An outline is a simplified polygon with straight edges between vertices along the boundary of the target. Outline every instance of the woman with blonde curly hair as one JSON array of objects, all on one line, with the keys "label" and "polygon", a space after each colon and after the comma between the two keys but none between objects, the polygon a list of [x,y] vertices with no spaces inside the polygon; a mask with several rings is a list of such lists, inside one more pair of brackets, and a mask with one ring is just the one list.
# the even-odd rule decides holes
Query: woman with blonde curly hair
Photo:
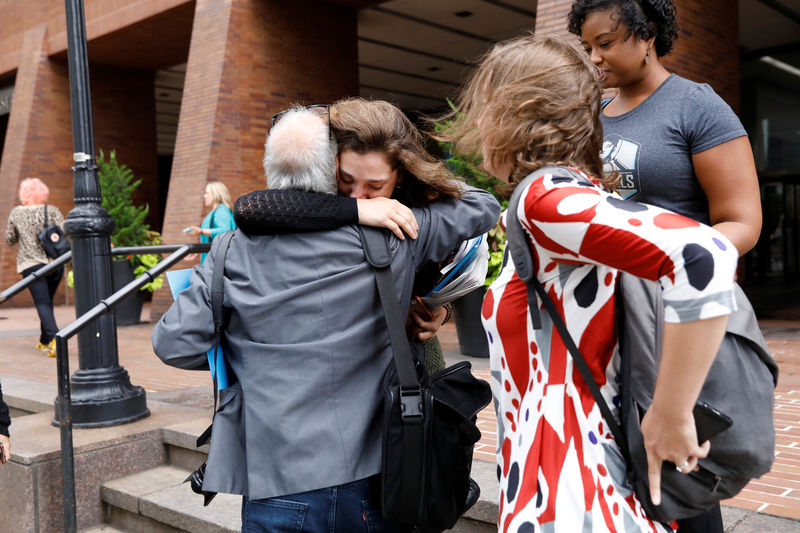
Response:
[{"label": "woman with blonde curly hair", "polygon": [[[721,340],[728,315],[733,307],[733,281],[737,258],[736,248],[719,231],[662,209],[621,199],[607,190],[616,180],[604,174],[600,150],[603,138],[599,119],[601,90],[594,67],[584,53],[561,38],[528,36],[497,44],[482,61],[461,95],[452,127],[441,135],[467,153],[481,153],[486,170],[512,187],[524,185],[515,213],[531,248],[535,274],[556,306],[618,421],[619,355],[615,323],[616,281],[621,271],[659,282],[663,290],[666,320],[661,363],[653,401],[642,423],[653,503],[659,503],[661,462],[670,462],[687,475],[708,452],[709,442],[698,445],[692,409]],[[668,531],[668,526],[649,520],[627,480],[625,463],[599,408],[547,314],[529,308],[525,283],[517,276],[513,261],[508,261],[484,300],[483,317],[488,338],[498,426],[498,462],[501,488],[499,526],[501,531]],[[531,312],[540,313],[541,328],[534,329]]]},{"label": "woman with blonde curly hair", "polygon": [[[9,215],[5,237],[7,245],[19,244],[17,259],[17,272],[26,277],[52,261],[46,254],[38,237],[39,232],[45,227],[45,211],[48,224],[63,227],[64,217],[56,206],[47,204],[49,193],[48,187],[38,178],[27,178],[21,181],[19,188],[19,197],[22,205],[14,207]],[[63,269],[59,269],[47,276],[34,282],[29,287],[40,321],[40,336],[37,349],[44,351],[51,357],[56,356],[55,336],[58,331],[53,309],[53,298],[62,277]]]}]

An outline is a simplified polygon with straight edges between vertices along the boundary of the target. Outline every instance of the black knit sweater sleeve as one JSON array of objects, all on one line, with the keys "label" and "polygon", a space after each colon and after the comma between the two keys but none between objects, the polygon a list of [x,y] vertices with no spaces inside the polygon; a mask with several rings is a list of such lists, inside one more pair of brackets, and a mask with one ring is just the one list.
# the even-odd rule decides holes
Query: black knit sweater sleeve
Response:
[{"label": "black knit sweater sleeve", "polygon": [[302,191],[269,189],[251,192],[237,199],[234,208],[234,218],[237,225],[245,234],[259,235],[303,231],[314,231],[330,229],[358,222],[357,204],[356,199],[328,194]]},{"label": "black knit sweater sleeve", "polygon": [[9,427],[11,423],[8,405],[3,401],[2,394],[2,390],[0,387],[0,434],[7,436],[9,436]]}]

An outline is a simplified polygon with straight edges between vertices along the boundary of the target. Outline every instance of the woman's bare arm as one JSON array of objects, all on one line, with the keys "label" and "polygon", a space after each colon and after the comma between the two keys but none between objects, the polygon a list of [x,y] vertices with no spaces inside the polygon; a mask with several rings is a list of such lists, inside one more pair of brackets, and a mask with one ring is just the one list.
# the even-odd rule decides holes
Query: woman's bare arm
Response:
[{"label": "woman's bare arm", "polygon": [[739,137],[694,155],[692,159],[696,176],[707,197],[708,201],[711,225],[729,239],[737,247],[740,257],[754,247],[761,232],[762,218],[759,185],[751,148],[747,137]]}]

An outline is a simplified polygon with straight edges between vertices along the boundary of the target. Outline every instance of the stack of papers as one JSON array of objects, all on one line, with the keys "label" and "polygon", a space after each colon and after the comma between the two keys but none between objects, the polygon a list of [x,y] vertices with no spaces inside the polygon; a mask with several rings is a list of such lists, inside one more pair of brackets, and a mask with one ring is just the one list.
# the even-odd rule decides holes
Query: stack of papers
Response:
[{"label": "stack of papers", "polygon": [[483,285],[487,275],[489,254],[487,238],[485,234],[463,242],[457,251],[451,262],[441,269],[442,276],[440,280],[432,290],[421,299],[429,309],[435,309],[462,296]]}]

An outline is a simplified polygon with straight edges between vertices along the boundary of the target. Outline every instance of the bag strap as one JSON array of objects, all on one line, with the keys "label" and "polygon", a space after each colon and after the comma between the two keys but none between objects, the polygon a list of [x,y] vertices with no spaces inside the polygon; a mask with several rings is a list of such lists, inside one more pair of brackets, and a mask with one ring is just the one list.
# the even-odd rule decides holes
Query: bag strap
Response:
[{"label": "bag strap", "polygon": [[418,489],[423,483],[423,462],[429,454],[425,454],[424,410],[422,389],[415,370],[414,360],[404,326],[405,320],[394,291],[388,233],[381,229],[359,225],[358,227],[366,257],[374,271],[379,294],[383,307],[399,382],[399,398],[402,429],[402,447],[404,455],[404,467],[399,484],[404,490],[399,491],[397,506],[404,509],[417,509],[420,504],[420,495]]},{"label": "bag strap", "polygon": [[379,295],[384,309],[386,322],[389,332],[394,360],[400,383],[402,388],[419,388],[419,382],[415,368],[414,360],[404,326],[405,322],[405,317],[401,312],[399,304],[394,291],[393,277],[391,271],[391,255],[388,242],[388,235],[384,230],[360,225],[358,228],[367,259],[374,271]]},{"label": "bag strap", "polygon": [[[210,295],[214,329],[213,339],[214,347],[214,354],[213,361],[216,370],[218,361],[217,356],[222,333],[223,321],[223,300],[224,288],[223,284],[225,260],[230,244],[235,232],[230,231],[218,236],[219,243],[213,255],[214,263]],[[197,438],[197,446],[199,447],[206,443],[210,438],[213,425],[213,420],[216,414],[218,402],[218,388],[217,377],[218,369],[212,375],[214,407],[212,413],[212,422],[204,432]]]},{"label": "bag strap", "polygon": [[574,363],[595,400],[624,458],[629,461],[627,442],[596,382],[586,361],[575,343],[555,305],[537,278],[533,269],[531,245],[517,216],[517,211],[521,195],[528,184],[556,168],[566,170],[570,170],[563,167],[545,167],[536,171],[517,185],[509,202],[506,218],[508,242],[518,276],[526,283],[530,311],[532,322],[539,325],[537,329],[541,327],[536,295],[540,298],[552,320],[555,327],[571,355]]}]

